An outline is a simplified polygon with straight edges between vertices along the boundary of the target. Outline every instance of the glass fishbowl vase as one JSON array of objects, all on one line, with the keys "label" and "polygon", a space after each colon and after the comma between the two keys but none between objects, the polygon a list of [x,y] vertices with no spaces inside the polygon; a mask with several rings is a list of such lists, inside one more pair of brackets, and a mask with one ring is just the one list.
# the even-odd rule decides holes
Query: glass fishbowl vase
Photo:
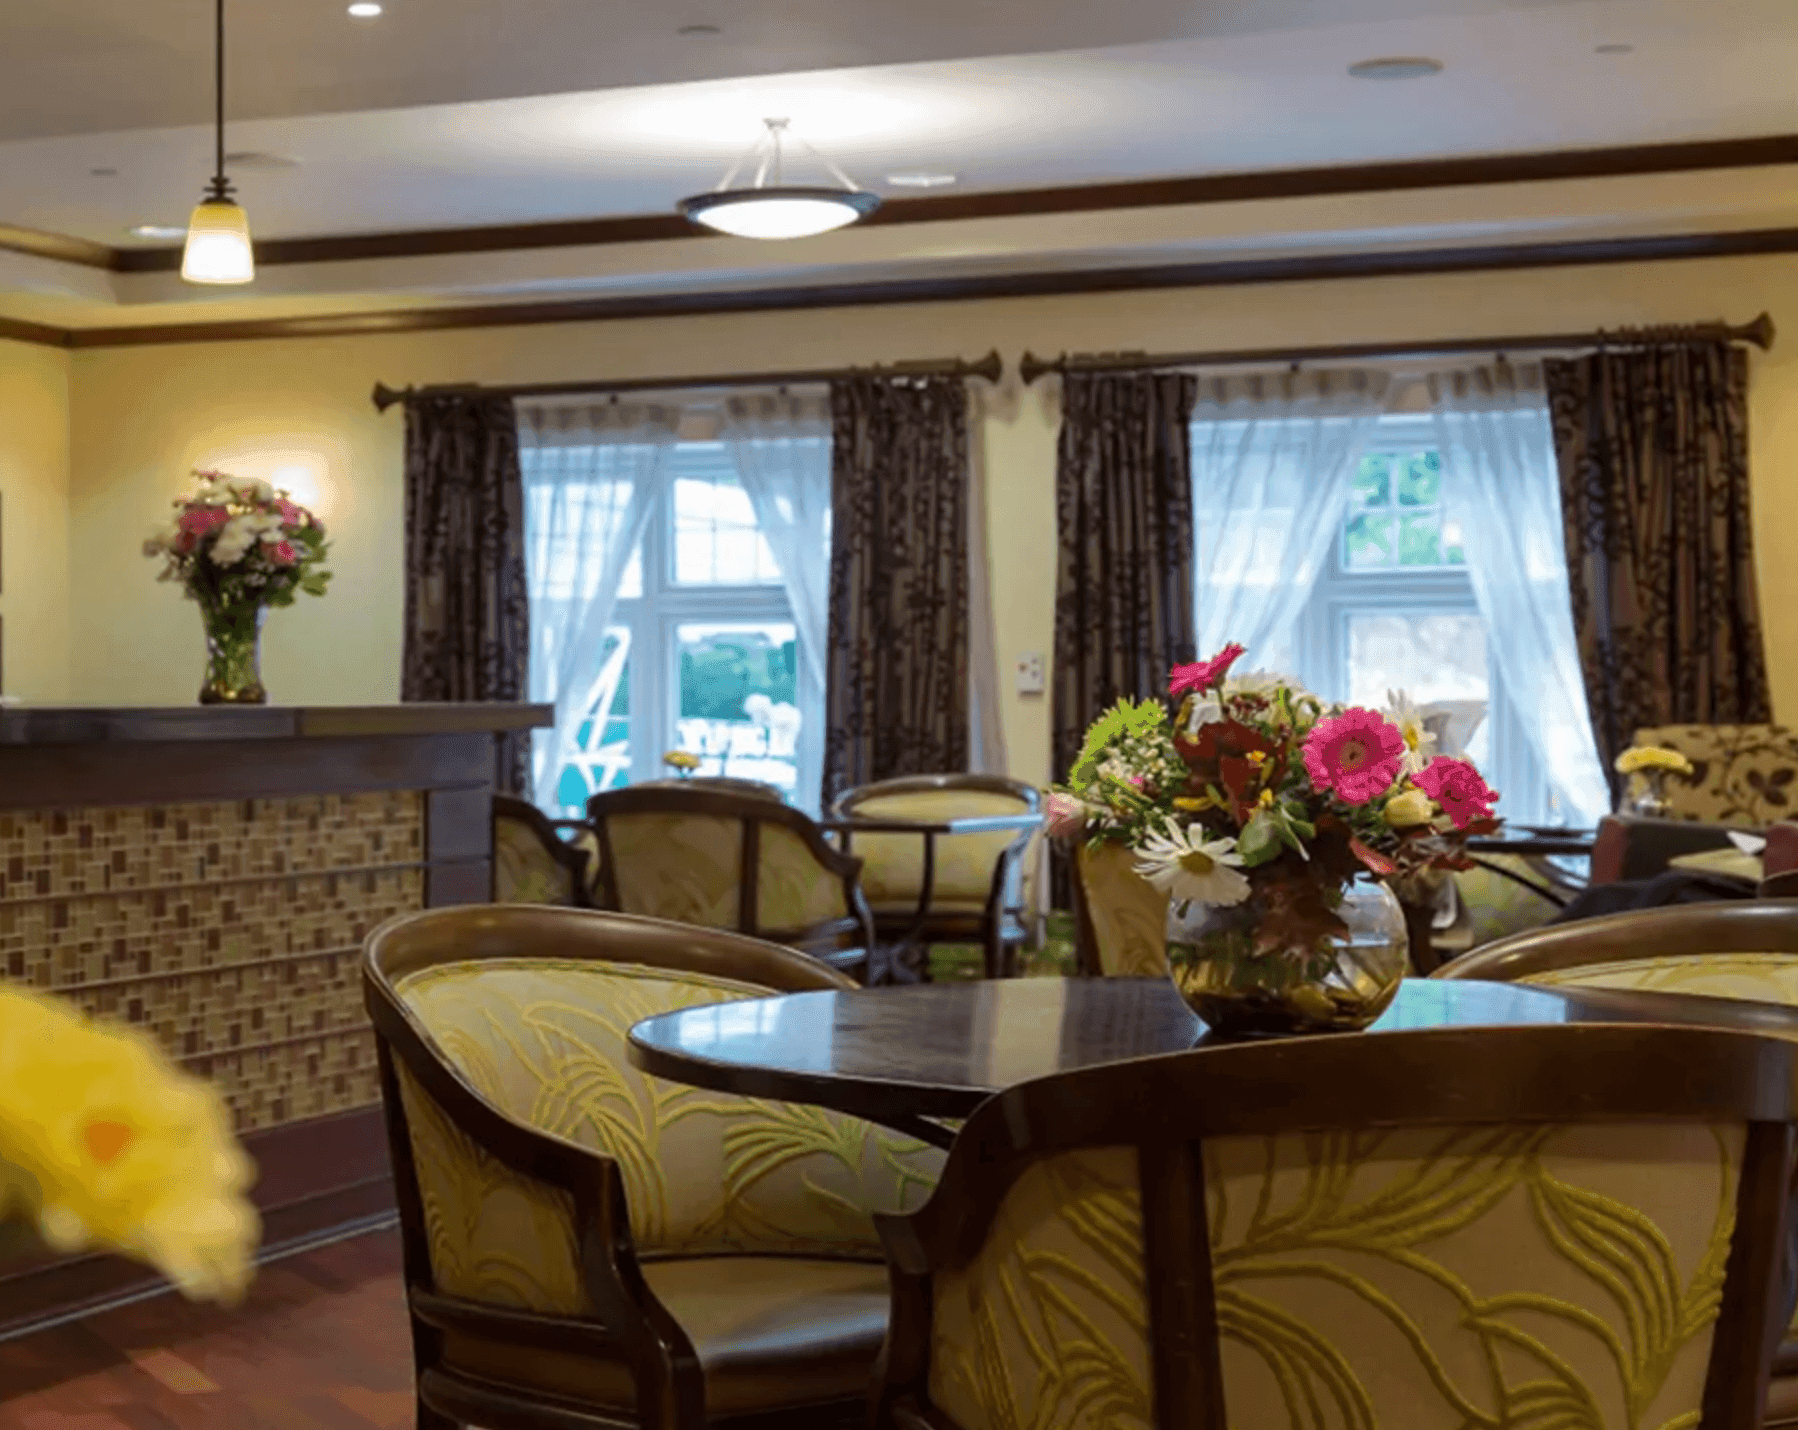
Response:
[{"label": "glass fishbowl vase", "polygon": [[1267,911],[1257,896],[1230,908],[1177,907],[1170,913],[1168,950],[1173,980],[1184,999],[1215,1037],[1228,1038],[1350,1031],[1370,1026],[1393,1000],[1408,969],[1408,944],[1402,907],[1384,884],[1369,877],[1355,879],[1344,889],[1335,911],[1346,927],[1344,933],[1324,936],[1308,947],[1258,947],[1256,933]]}]

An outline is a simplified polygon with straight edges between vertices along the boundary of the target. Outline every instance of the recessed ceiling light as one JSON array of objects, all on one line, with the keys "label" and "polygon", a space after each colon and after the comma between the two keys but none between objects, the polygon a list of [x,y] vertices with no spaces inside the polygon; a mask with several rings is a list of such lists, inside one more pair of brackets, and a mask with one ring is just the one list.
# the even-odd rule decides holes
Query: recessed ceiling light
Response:
[{"label": "recessed ceiling light", "polygon": [[1426,77],[1441,72],[1444,67],[1441,61],[1423,57],[1381,57],[1356,63],[1348,66],[1348,73],[1355,78],[1375,80],[1402,80]]},{"label": "recessed ceiling light", "polygon": [[138,224],[129,228],[128,233],[135,238],[150,240],[174,240],[183,238],[187,232],[185,228],[176,226],[152,224]]},{"label": "recessed ceiling light", "polygon": [[1594,53],[1602,55],[1619,55],[1631,53],[1635,49],[1633,45],[1625,43],[1606,43],[1595,46]]},{"label": "recessed ceiling light", "polygon": [[370,19],[378,17],[383,13],[383,5],[372,0],[357,0],[347,6],[347,13],[352,17],[360,19]]},{"label": "recessed ceiling light", "polygon": [[97,177],[115,177],[118,173],[118,169],[111,167],[97,167],[90,169],[90,176]]},{"label": "recessed ceiling light", "polygon": [[677,31],[678,36],[711,36],[721,34],[720,26],[704,23],[695,23],[681,26]]},{"label": "recessed ceiling light", "polygon": [[924,189],[938,188],[953,185],[958,181],[958,175],[950,173],[915,171],[887,175],[887,182],[898,187]]}]

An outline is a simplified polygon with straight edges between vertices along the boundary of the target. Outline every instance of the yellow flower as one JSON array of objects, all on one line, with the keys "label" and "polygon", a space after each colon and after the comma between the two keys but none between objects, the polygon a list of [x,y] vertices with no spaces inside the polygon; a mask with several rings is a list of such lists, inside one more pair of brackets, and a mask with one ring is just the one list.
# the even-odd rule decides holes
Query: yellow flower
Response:
[{"label": "yellow flower", "polygon": [[1629,775],[1648,770],[1664,770],[1688,776],[1693,772],[1690,763],[1682,754],[1668,748],[1656,746],[1636,746],[1625,750],[1616,758],[1615,767],[1619,773]]},{"label": "yellow flower", "polygon": [[99,1244],[155,1265],[189,1297],[235,1301],[249,1282],[260,1221],[243,1194],[253,1178],[254,1166],[233,1138],[225,1105],[214,1087],[177,1069],[148,1037],[126,1026],[91,1021],[70,1004],[50,996],[11,986],[0,990],[0,1214],[30,1215],[51,1247],[68,1252]]},{"label": "yellow flower", "polygon": [[1173,803],[1176,809],[1186,812],[1201,812],[1214,806],[1215,802],[1208,797],[1196,797],[1182,796],[1174,798]]},{"label": "yellow flower", "polygon": [[681,771],[690,772],[699,768],[701,763],[700,756],[684,750],[676,749],[663,754],[663,762],[666,766]]},{"label": "yellow flower", "polygon": [[1430,823],[1434,817],[1435,805],[1422,789],[1408,788],[1389,799],[1383,814],[1389,827],[1396,829],[1412,828]]}]

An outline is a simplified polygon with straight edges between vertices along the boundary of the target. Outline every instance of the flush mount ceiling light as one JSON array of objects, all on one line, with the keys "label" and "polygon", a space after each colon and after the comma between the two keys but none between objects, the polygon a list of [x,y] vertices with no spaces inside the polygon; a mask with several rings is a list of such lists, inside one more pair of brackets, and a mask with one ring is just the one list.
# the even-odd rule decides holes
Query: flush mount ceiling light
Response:
[{"label": "flush mount ceiling light", "polygon": [[958,175],[951,173],[915,171],[887,175],[887,182],[897,187],[927,189],[951,186],[958,182]]},{"label": "flush mount ceiling light", "polygon": [[216,0],[215,47],[215,172],[205,196],[190,217],[181,271],[183,279],[191,283],[223,285],[249,283],[254,277],[253,251],[245,211],[234,201],[232,187],[225,173],[224,93],[225,53],[224,0]]},{"label": "flush mount ceiling light", "polygon": [[186,229],[176,226],[144,223],[131,226],[128,231],[130,236],[138,239],[167,241],[182,238],[188,233]]},{"label": "flush mount ceiling light", "polygon": [[1422,78],[1441,72],[1444,67],[1441,61],[1423,57],[1381,57],[1356,63],[1348,66],[1348,73],[1355,78],[1374,80],[1402,80]]},{"label": "flush mount ceiling light", "polygon": [[[766,132],[713,191],[681,200],[677,207],[692,222],[734,236],[771,240],[811,236],[841,228],[873,212],[881,203],[877,195],[857,188],[841,170],[808,144],[804,147],[822,163],[841,187],[789,185],[783,181],[783,138],[788,126],[787,119],[765,119]],[[751,161],[758,162],[754,182],[746,188],[732,188],[740,171]]]},{"label": "flush mount ceiling light", "polygon": [[357,0],[357,3],[348,4],[347,12],[351,17],[359,19],[369,19],[376,18],[383,14],[383,5],[372,0]]}]

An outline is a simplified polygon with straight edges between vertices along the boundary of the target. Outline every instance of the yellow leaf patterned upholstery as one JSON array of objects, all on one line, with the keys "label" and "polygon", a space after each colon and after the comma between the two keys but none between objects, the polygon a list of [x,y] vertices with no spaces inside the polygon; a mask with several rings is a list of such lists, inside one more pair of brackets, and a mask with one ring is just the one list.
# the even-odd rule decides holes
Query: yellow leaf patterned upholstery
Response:
[{"label": "yellow leaf patterned upholstery", "polygon": [[1465,919],[1471,947],[1479,947],[1507,936],[1546,925],[1559,911],[1561,906],[1490,866],[1502,865],[1535,882],[1553,884],[1553,877],[1535,862],[1520,855],[1483,855],[1475,867],[1452,874]]},{"label": "yellow leaf patterned upholstery", "polygon": [[[944,836],[936,840],[936,861],[931,908],[937,912],[979,915],[986,908],[997,863],[1019,834],[1015,831]],[[885,832],[855,835],[850,851],[863,860],[861,885],[874,913],[903,914],[916,911],[922,884],[923,837]],[[852,812],[856,817],[932,821],[1029,813],[1029,803],[1015,795],[990,790],[949,788],[872,795],[854,800]]]},{"label": "yellow leaf patterned upholstery", "polygon": [[879,1256],[869,1212],[903,1210],[929,1193],[941,1165],[940,1151],[818,1108],[710,1093],[648,1077],[629,1065],[624,1044],[629,1026],[646,1017],[682,1008],[717,1004],[716,1016],[728,1021],[735,1001],[767,997],[767,989],[694,973],[582,960],[492,958],[430,967],[402,979],[397,990],[462,1075],[486,1098],[516,1120],[615,1159],[624,1179],[634,1239],[642,1255],[750,1252]]},{"label": "yellow leaf patterned upholstery", "polygon": [[822,867],[799,833],[773,823],[760,826],[757,878],[758,920],[763,929],[799,930],[844,918],[851,913],[842,878]]},{"label": "yellow leaf patterned upholstery", "polygon": [[570,870],[556,860],[546,848],[539,833],[524,821],[496,816],[493,822],[494,854],[494,901],[500,903],[531,903],[566,905],[574,903],[574,880]]},{"label": "yellow leaf patterned upholstery", "polygon": [[1082,846],[1075,857],[1086,916],[1090,924],[1102,975],[1109,977],[1130,976],[1145,977],[1168,976],[1171,970],[1165,947],[1169,900],[1135,872],[1135,855],[1122,845],[1102,844],[1094,848]]},{"label": "yellow leaf patterned upholstery", "polygon": [[587,1314],[592,1310],[580,1276],[574,1205],[568,1193],[506,1166],[461,1132],[442,1112],[402,1063],[396,1069],[424,1214],[433,1281],[444,1292],[474,1300],[548,1314]]},{"label": "yellow leaf patterned upholstery", "polygon": [[[1733,1227],[1743,1127],[1629,1122],[1561,1128],[1486,1126],[1213,1139],[1205,1145],[1207,1204],[1226,1408],[1232,1430],[1695,1430]],[[983,1246],[962,1270],[933,1278],[931,1399],[966,1430],[1139,1430],[1152,1425],[1141,1217],[1133,1150],[1096,1148],[1039,1159],[1009,1189]]]},{"label": "yellow leaf patterned upholstery", "polygon": [[682,813],[612,814],[605,823],[622,911],[714,928],[737,928],[742,847],[741,825],[737,820]]},{"label": "yellow leaf patterned upholstery", "polygon": [[1637,745],[1655,745],[1676,750],[1694,765],[1690,779],[1671,775],[1662,787],[1672,818],[1757,828],[1798,813],[1798,731],[1772,724],[1744,725],[1685,725],[1642,728],[1634,735]]},{"label": "yellow leaf patterned upholstery", "polygon": [[1714,954],[1696,952],[1682,955],[1665,955],[1584,965],[1529,974],[1517,980],[1524,983],[1558,987],[1588,987],[1653,991],[1798,1005],[1798,954],[1769,952]]}]

